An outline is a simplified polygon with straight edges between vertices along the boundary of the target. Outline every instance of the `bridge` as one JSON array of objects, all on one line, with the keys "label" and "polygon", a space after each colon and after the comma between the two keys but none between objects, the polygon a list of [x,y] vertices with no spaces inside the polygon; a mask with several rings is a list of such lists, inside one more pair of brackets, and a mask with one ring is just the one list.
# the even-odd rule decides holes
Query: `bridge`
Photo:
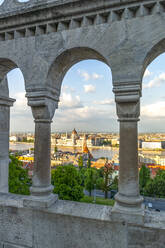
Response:
[{"label": "bridge", "polygon": [[[137,126],[140,114],[140,103],[142,88],[142,80],[145,69],[156,57],[165,51],[165,0],[31,0],[24,2],[16,0],[4,0],[0,7],[0,155],[0,247],[7,248],[67,248],[101,248],[146,248],[165,247],[165,213],[150,212],[144,209],[143,200],[139,193],[137,138],[138,131]],[[52,194],[52,188],[50,174],[50,144],[51,122],[58,105],[62,81],[66,73],[73,64],[86,59],[96,59],[105,63],[110,67],[113,79],[113,89],[116,106],[117,117],[120,125],[120,166],[119,191],[116,197],[116,202],[114,207],[94,205],[58,200],[58,196]],[[31,108],[35,123],[35,164],[33,182],[30,196],[21,196],[8,193],[9,133],[10,108],[16,100],[9,98],[7,73],[15,68],[19,68],[23,73],[28,104]]]}]

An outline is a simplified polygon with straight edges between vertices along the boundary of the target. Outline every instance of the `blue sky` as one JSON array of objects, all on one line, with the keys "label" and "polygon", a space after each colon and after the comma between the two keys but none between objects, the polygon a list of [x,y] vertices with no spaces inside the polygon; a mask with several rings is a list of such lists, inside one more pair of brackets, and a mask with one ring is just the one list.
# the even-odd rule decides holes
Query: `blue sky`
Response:
[{"label": "blue sky", "polygon": [[[114,100],[114,96],[112,90],[112,81],[111,72],[108,66],[101,62],[94,60],[85,60],[73,66],[67,73],[63,81],[62,86],[59,108],[56,112],[53,120],[52,131],[71,131],[74,127],[79,131],[95,131],[114,132],[118,131],[118,125]],[[164,124],[165,118],[165,72],[164,68],[165,54],[162,54],[149,65],[145,73],[143,80],[143,95],[141,101],[141,120],[139,124],[139,132],[165,132]],[[34,131],[34,124],[30,108],[27,105],[27,101],[25,97],[25,93],[23,76],[18,68],[8,74],[10,97],[16,98],[16,102],[11,110],[11,131]]]}]

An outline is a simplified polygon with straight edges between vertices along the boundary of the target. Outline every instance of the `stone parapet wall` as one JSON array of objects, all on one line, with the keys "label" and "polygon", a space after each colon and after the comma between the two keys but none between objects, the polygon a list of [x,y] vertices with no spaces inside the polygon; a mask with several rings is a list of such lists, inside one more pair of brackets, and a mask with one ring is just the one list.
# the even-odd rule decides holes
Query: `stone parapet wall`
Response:
[{"label": "stone parapet wall", "polygon": [[165,248],[165,213],[150,212],[146,212],[142,219],[136,216],[130,215],[123,219],[122,215],[118,216],[113,214],[111,207],[107,206],[97,205],[59,200],[51,207],[47,209],[32,209],[23,207],[23,200],[25,197],[8,194],[1,194],[0,207],[0,248],[61,248],[143,248]]}]

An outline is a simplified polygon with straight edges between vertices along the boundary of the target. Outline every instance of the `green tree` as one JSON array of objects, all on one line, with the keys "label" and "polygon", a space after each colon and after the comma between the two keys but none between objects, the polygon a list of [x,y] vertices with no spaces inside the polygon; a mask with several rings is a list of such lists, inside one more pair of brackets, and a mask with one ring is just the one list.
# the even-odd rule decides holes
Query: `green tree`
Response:
[{"label": "green tree", "polygon": [[23,137],[22,142],[27,142],[27,137]]},{"label": "green tree", "polygon": [[150,172],[149,168],[148,168],[144,165],[142,165],[142,166],[139,173],[139,178],[140,192],[142,194],[144,194],[144,191],[146,186],[150,179]]},{"label": "green tree", "polygon": [[102,177],[98,177],[96,181],[96,188],[100,190],[103,190],[104,180],[104,178]]},{"label": "green tree", "polygon": [[87,169],[86,167],[82,167],[79,171],[79,173],[81,180],[81,186],[83,186],[84,188],[85,184],[85,176],[86,178],[85,173]]},{"label": "green tree", "polygon": [[102,145],[109,146],[111,145],[111,141],[107,140],[104,140],[102,143]]},{"label": "green tree", "polygon": [[154,179],[150,179],[146,186],[144,190],[144,193],[146,196],[157,197],[165,198],[165,171],[163,170],[158,170],[158,171]]},{"label": "green tree", "polygon": [[103,171],[104,179],[104,183],[102,189],[105,195],[105,199],[109,198],[108,197],[108,191],[109,191],[112,184],[112,175],[114,171],[113,165],[112,163],[108,163],[108,158],[104,166],[104,173]]},{"label": "green tree", "polygon": [[89,157],[87,163],[87,168],[91,168],[91,161]]},{"label": "green tree", "polygon": [[69,200],[78,201],[84,196],[83,192],[83,188],[81,185],[81,178],[78,171],[72,164],[67,164],[69,165],[61,166],[57,167],[56,169],[52,170],[52,183],[54,186],[54,193],[59,195],[59,198],[65,200]]},{"label": "green tree", "polygon": [[54,153],[57,153],[58,151],[58,149],[56,145],[54,148]]},{"label": "green tree", "polygon": [[20,161],[15,157],[10,155],[11,163],[10,161],[9,168],[9,192],[17,194],[29,195],[30,193],[29,187],[31,186],[31,178],[30,180],[28,176],[28,172],[27,170],[22,168],[22,162]]},{"label": "green tree", "polygon": [[100,167],[102,168],[98,169],[99,177],[102,177],[103,179],[104,175],[104,167]]},{"label": "green tree", "polygon": [[89,192],[90,197],[91,195],[92,191],[94,188],[99,175],[98,176],[98,172],[97,169],[93,168],[87,168],[85,174],[85,183],[84,181],[85,185],[85,189]]},{"label": "green tree", "polygon": [[84,157],[80,156],[79,155],[78,162],[79,169],[82,169],[83,167],[83,158]]},{"label": "green tree", "polygon": [[118,180],[119,180],[118,176],[115,176],[112,182],[112,185],[110,187],[111,190],[118,190]]}]

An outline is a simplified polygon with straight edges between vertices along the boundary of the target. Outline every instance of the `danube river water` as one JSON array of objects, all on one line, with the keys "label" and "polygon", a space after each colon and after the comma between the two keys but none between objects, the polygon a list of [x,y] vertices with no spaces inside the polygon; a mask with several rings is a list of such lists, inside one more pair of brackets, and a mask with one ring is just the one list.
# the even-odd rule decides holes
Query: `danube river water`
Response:
[{"label": "danube river water", "polygon": [[19,151],[23,150],[27,150],[34,147],[35,146],[31,143],[23,143],[19,142],[17,143],[10,143],[10,147],[9,145],[10,150],[14,150],[14,151],[18,150]]},{"label": "danube river water", "polygon": [[[101,157],[107,157],[108,159],[112,159],[117,153],[118,155],[118,149],[114,148],[102,147],[104,148],[94,149],[96,148],[89,149],[93,156],[93,157],[97,159]],[[10,150],[28,150],[29,148],[33,148],[34,146],[33,144],[25,143],[10,143]],[[80,148],[64,147],[58,147],[58,150],[64,151],[75,152],[81,152],[82,149]],[[54,148],[51,149],[54,150]]]},{"label": "danube river water", "polygon": [[[90,151],[93,157],[97,159],[101,157],[105,157],[109,159],[112,159],[117,153],[118,155],[118,149],[114,148],[103,147],[101,148],[89,148]],[[76,152],[74,153],[78,152],[81,152],[82,150],[82,148],[78,148],[66,147],[58,147],[58,150],[65,151]]]},{"label": "danube river water", "polygon": [[[94,158],[106,157],[110,159],[114,158],[114,156],[117,157],[119,152],[119,149],[115,148],[101,147],[103,148],[89,148],[89,149],[92,154]],[[20,143],[10,143],[10,150],[29,150],[27,149],[32,148],[35,146],[31,143],[22,143],[18,142]],[[146,157],[152,158],[154,156],[165,157],[165,150],[161,151],[157,151],[155,150],[153,151],[141,150],[140,149],[139,154],[143,154]],[[58,147],[58,150],[64,151],[77,152],[81,152],[82,148],[62,147]],[[52,147],[52,151],[54,151],[54,147]]]}]

